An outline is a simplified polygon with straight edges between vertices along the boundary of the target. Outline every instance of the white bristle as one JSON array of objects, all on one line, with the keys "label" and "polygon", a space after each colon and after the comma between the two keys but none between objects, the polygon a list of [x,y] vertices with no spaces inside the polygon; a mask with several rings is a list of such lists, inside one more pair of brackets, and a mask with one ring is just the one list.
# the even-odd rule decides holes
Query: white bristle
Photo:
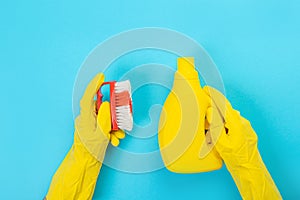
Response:
[{"label": "white bristle", "polygon": [[124,81],[118,82],[115,83],[115,92],[118,93],[125,91],[128,91],[131,96],[131,88],[130,81],[128,80]]},{"label": "white bristle", "polygon": [[[117,106],[116,109],[116,114],[118,127],[123,130],[131,131],[133,127],[133,120],[130,106],[129,105],[125,105],[123,106]],[[131,88],[130,81],[128,80],[124,81],[115,83],[115,93],[120,93],[126,91],[128,92],[130,99],[131,97]],[[121,101],[121,99],[116,99],[116,101]]]}]

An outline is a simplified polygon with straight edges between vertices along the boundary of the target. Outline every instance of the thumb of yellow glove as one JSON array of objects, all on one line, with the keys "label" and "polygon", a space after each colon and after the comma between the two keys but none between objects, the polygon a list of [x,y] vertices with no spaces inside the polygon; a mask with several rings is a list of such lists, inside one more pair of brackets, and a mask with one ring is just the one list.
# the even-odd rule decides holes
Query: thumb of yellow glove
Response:
[{"label": "thumb of yellow glove", "polygon": [[125,136],[125,135],[124,131],[120,130],[120,129],[116,131],[111,131],[111,123],[110,106],[109,102],[103,102],[100,107],[98,112],[97,121],[97,128],[96,132],[98,132],[98,134],[104,134],[110,141],[113,146],[118,146],[120,142],[119,140],[124,138]]}]

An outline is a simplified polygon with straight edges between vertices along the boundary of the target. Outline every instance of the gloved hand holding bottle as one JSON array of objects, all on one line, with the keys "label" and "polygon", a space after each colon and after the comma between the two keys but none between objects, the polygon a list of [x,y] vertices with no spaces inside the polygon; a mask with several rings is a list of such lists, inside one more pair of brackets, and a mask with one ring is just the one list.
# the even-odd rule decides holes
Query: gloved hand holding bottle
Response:
[{"label": "gloved hand holding bottle", "polygon": [[178,58],[178,68],[174,76],[174,81],[172,89],[164,105],[160,120],[158,137],[163,160],[167,168],[171,171],[178,173],[195,173],[213,170],[220,168],[223,160],[232,176],[238,188],[243,199],[271,199],[273,200],[282,199],[280,194],[267,169],[264,164],[257,147],[257,137],[248,120],[242,117],[238,111],[234,110],[228,100],[217,90],[209,86],[201,87],[197,72],[194,65],[194,58],[190,57]]},{"label": "gloved hand holding bottle", "polygon": [[[217,151],[225,163],[235,182],[243,199],[257,199],[261,200],[268,199],[276,200],[282,198],[265,165],[261,157],[257,147],[257,136],[252,127],[249,121],[242,117],[239,112],[233,109],[229,101],[217,90],[206,85],[204,88],[205,93],[212,99],[213,105],[207,112],[207,119],[210,124],[208,128],[208,132],[211,137]],[[222,121],[222,128],[219,127],[220,121]]]},{"label": "gloved hand holding bottle", "polygon": [[119,139],[125,138],[125,133],[120,130],[111,132],[111,127],[110,106],[108,102],[103,102],[99,109],[98,114],[96,114],[96,105],[94,99],[96,93],[100,86],[104,81],[104,75],[100,73],[89,84],[80,103],[80,116],[76,117],[75,124],[74,143],[53,177],[48,193],[45,199],[50,200],[73,199],[81,199],[85,200],[92,199],[96,183],[108,144],[110,142],[116,147],[119,143]]}]

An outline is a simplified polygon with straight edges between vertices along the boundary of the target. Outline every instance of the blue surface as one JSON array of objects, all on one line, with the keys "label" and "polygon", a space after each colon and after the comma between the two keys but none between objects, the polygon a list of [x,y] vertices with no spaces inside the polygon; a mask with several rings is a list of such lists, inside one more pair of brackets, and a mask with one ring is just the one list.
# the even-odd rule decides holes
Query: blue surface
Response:
[{"label": "blue surface", "polygon": [[[300,199],[300,182],[299,157],[300,153],[299,120],[300,107],[299,102],[300,92],[299,88],[300,66],[299,58],[300,52],[300,5],[297,0],[283,1],[252,1],[244,2],[231,0],[227,1],[175,1],[164,2],[155,0],[150,2],[132,1],[108,1],[104,3],[96,1],[77,3],[73,1],[6,1],[1,3],[0,12],[0,56],[1,60],[0,73],[1,142],[0,147],[1,156],[0,175],[0,199],[42,199],[48,189],[52,176],[70,147],[73,139],[72,93],[77,71],[88,53],[98,44],[110,36],[129,29],[148,26],[165,27],[179,31],[192,37],[205,47],[217,65],[223,78],[227,95],[234,106],[240,110],[242,114],[250,120],[259,137],[259,149],[266,164],[284,199]],[[225,168],[213,172],[189,175],[173,174],[164,169],[146,174],[130,174],[119,172],[104,166],[101,171],[95,193],[94,199],[197,199],[201,198],[218,199],[240,199],[238,191],[230,175]],[[163,59],[150,53],[138,60],[158,62]],[[141,116],[141,122],[149,116]],[[166,64],[174,66],[174,61]],[[144,92],[152,93],[144,87]]]}]

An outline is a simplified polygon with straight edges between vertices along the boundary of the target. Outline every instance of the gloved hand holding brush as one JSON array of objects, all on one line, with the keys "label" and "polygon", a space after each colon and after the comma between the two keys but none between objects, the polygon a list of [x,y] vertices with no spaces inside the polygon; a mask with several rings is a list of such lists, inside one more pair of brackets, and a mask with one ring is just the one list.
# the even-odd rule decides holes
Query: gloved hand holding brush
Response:
[{"label": "gloved hand holding brush", "polygon": [[96,115],[96,102],[93,100],[95,95],[104,81],[104,74],[98,74],[89,84],[81,100],[80,105],[81,109],[80,114],[76,119],[75,124],[74,142],[69,152],[57,170],[53,178],[47,195],[45,199],[49,200],[72,199],[92,199],[97,179],[104,157],[107,146],[110,142],[116,147],[119,143],[119,139],[125,138],[125,133],[121,130],[111,131],[112,126],[111,121],[110,104],[107,102],[103,102],[100,107]]},{"label": "gloved hand holding brush", "polygon": [[[213,105],[207,112],[207,118],[210,124],[208,128],[208,132],[211,137],[217,151],[222,159],[223,159],[237,186],[243,199],[269,199],[276,200],[282,198],[265,165],[261,157],[257,147],[257,136],[252,127],[249,121],[242,117],[239,112],[233,109],[229,101],[217,90],[206,85],[204,88],[205,93],[212,99]],[[222,125],[220,130],[220,124]]]}]

